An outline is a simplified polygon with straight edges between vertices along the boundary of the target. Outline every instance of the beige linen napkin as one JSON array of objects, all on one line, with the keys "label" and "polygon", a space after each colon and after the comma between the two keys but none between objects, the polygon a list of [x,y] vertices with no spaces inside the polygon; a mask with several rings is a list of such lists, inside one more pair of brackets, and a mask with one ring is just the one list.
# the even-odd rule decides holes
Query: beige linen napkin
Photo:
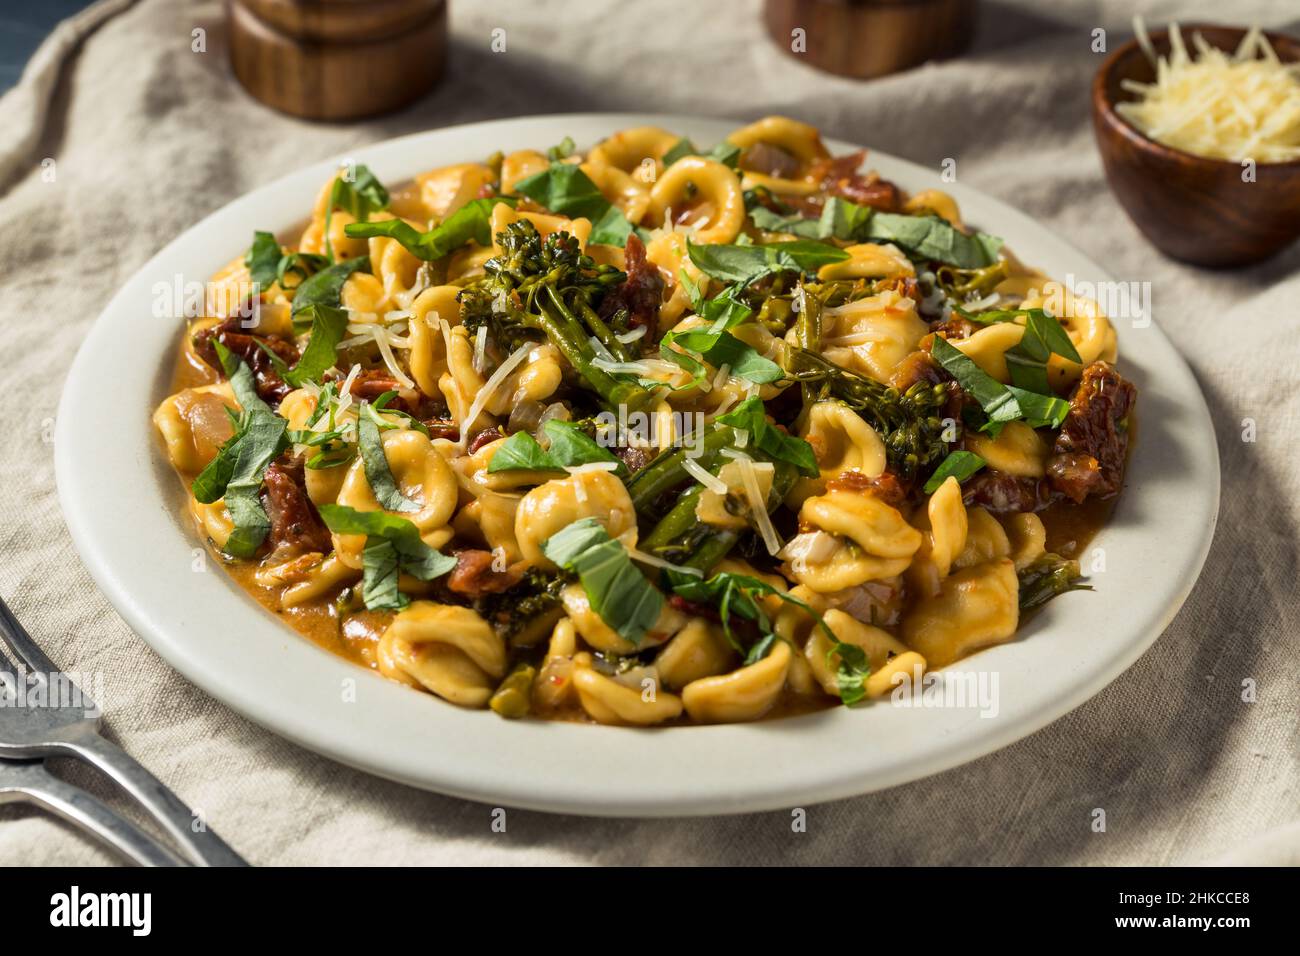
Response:
[{"label": "beige linen napkin", "polygon": [[[1105,187],[1088,120],[1089,80],[1099,64],[1091,30],[1105,28],[1111,50],[1128,34],[1131,3],[985,2],[977,45],[966,57],[864,85],[820,74],[776,50],[759,26],[759,3],[453,2],[450,74],[434,94],[397,116],[343,127],[305,123],[264,110],[233,82],[225,58],[220,4],[107,0],[55,32],[19,86],[0,101],[0,592],[58,663],[70,670],[104,672],[111,734],[191,803],[254,863],[679,863],[1148,864],[1295,861],[1300,852],[1297,671],[1300,482],[1297,478],[1300,247],[1254,269],[1215,274],[1170,263],[1143,241]],[[1119,278],[1153,283],[1155,317],[1193,366],[1211,405],[1223,463],[1223,505],[1217,538],[1202,577],[1173,625],[1136,665],[1090,702],[1029,739],[961,768],[893,790],[809,809],[807,832],[793,832],[789,811],[700,820],[606,821],[510,810],[506,833],[493,832],[490,808],[391,784],[331,763],[246,722],[172,672],[128,629],[93,586],[72,547],[56,502],[50,436],[63,377],[84,332],[113,292],[157,250],[211,210],[288,171],[355,146],[426,128],[502,116],[588,110],[639,110],[753,118],[777,111],[819,124],[828,135],[864,143],[934,166],[956,157],[960,180],[1018,206],[1063,233]],[[62,864],[110,861],[111,857],[38,812],[0,808],[0,863]],[[1218,18],[1220,2],[1143,4],[1148,20]],[[1232,17],[1285,28],[1279,3],[1234,3]],[[105,368],[106,401],[115,375],[153,374],[148,369]],[[507,52],[490,51],[493,29],[506,29]],[[206,30],[206,53],[191,50],[195,29]],[[1259,686],[1255,703],[1241,700],[1246,678]],[[1242,442],[1244,419],[1254,420],[1258,440]],[[1092,829],[1096,808],[1106,810],[1106,832]],[[71,776],[111,793],[79,768]]]}]

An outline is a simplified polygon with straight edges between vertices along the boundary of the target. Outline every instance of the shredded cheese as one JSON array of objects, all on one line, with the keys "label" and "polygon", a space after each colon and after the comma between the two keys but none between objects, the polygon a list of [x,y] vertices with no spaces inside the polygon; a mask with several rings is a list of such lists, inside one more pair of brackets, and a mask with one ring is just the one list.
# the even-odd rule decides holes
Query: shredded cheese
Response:
[{"label": "shredded cheese", "polygon": [[486,346],[487,338],[487,325],[485,324],[480,326],[476,333],[475,340],[475,345],[472,364],[475,370],[481,374],[485,367]]},{"label": "shredded cheese", "polygon": [[698,577],[703,577],[703,572],[699,569],[691,567],[672,564],[672,563],[653,555],[638,550],[632,547],[624,547],[630,558],[639,562],[655,567],[679,572]]},{"label": "shredded cheese", "polygon": [[1170,56],[1157,58],[1140,18],[1134,21],[1140,44],[1156,67],[1156,80],[1151,85],[1124,80],[1123,88],[1140,96],[1136,101],[1116,104],[1116,111],[1147,136],[1159,142],[1204,157],[1239,162],[1251,160],[1261,163],[1289,162],[1300,158],[1300,63],[1282,63],[1257,26],[1250,29],[1232,54],[1210,46],[1199,33],[1193,34],[1195,60],[1188,51],[1176,22],[1169,27]]},{"label": "shredded cheese", "polygon": [[781,551],[782,542],[773,525],[767,510],[767,506],[760,489],[757,474],[753,460],[747,457],[737,457],[737,461],[751,512],[769,555],[775,556]]},{"label": "shredded cheese", "polygon": [[648,331],[648,326],[639,326],[629,332],[620,334],[615,336],[616,340],[623,344],[627,344],[638,340],[646,335]]},{"label": "shredded cheese", "polygon": [[692,459],[686,458],[683,462],[683,469],[697,480],[704,487],[719,494],[726,495],[729,491],[727,484],[718,477],[713,475]]},{"label": "shredded cheese", "polygon": [[526,343],[521,345],[507,357],[485,383],[472,402],[461,425],[458,445],[463,448],[468,442],[469,432],[480,413],[506,378],[527,356],[530,350],[534,347],[534,343]]}]

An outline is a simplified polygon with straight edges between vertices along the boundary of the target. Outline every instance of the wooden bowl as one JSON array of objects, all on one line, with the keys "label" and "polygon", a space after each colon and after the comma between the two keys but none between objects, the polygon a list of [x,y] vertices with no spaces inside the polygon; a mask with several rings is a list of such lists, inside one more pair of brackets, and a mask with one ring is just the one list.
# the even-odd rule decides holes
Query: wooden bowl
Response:
[{"label": "wooden bowl", "polygon": [[[1255,182],[1245,181],[1243,164],[1198,156],[1150,139],[1115,112],[1114,103],[1137,99],[1120,86],[1124,79],[1147,83],[1154,79],[1155,69],[1134,40],[1114,52],[1097,73],[1092,87],[1092,112],[1095,134],[1110,187],[1131,219],[1155,246],[1175,259],[1202,266],[1229,267],[1258,262],[1275,254],[1300,237],[1300,161],[1255,164]],[[1198,31],[1211,46],[1233,51],[1247,30],[1208,25],[1189,25],[1180,28],[1186,40]],[[1300,60],[1300,41],[1284,35],[1265,33],[1281,60]],[[1164,56],[1170,50],[1167,30],[1150,35],[1155,49]]]},{"label": "wooden bowl", "polygon": [[235,75],[252,96],[277,110],[307,119],[336,121],[356,119],[397,110],[419,98],[434,86],[443,71],[447,33],[447,0],[227,0],[230,58]]},{"label": "wooden bowl", "polygon": [[[766,0],[764,18],[770,36],[779,48],[800,61],[829,72],[858,79],[868,79],[912,68],[928,61],[953,57],[965,49],[976,30],[977,0]],[[794,30],[802,30],[803,49],[796,51]]]}]

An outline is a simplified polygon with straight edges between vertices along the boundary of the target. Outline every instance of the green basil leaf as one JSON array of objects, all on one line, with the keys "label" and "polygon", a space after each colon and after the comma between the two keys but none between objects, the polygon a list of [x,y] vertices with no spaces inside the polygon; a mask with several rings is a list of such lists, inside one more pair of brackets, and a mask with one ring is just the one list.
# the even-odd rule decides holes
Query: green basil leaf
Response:
[{"label": "green basil leaf", "polygon": [[273,414],[264,415],[255,413],[249,415],[247,425],[238,443],[238,452],[222,495],[234,527],[223,549],[227,554],[242,558],[252,557],[269,532],[270,522],[260,502],[259,495],[266,467],[287,448],[287,421]]},{"label": "green basil leaf", "polygon": [[764,277],[785,271],[813,274],[824,264],[846,260],[850,256],[847,252],[832,245],[817,241],[799,240],[761,245],[725,245],[721,244],[697,245],[688,239],[688,253],[693,263],[706,274],[723,281],[735,283],[743,288]]},{"label": "green basil leaf", "polygon": [[868,226],[874,211],[871,207],[856,204],[838,197],[831,197],[825,202],[820,219],[811,219],[796,215],[781,215],[759,204],[751,212],[751,217],[757,226],[768,231],[790,233],[809,239],[837,239],[845,241],[862,241],[868,237]]},{"label": "green basil leaf", "polygon": [[[424,543],[417,528],[411,521],[385,511],[358,511],[349,507],[335,504],[325,504],[317,508],[323,521],[334,533],[366,535],[366,550],[378,541],[386,542],[397,556],[396,568],[391,568],[388,551],[377,547],[373,559],[374,571],[370,581],[377,601],[393,602],[392,592],[396,590],[396,576],[401,570],[421,580],[431,580],[453,569],[457,563],[455,556],[445,555]],[[368,588],[363,580],[363,597]],[[368,600],[367,607],[373,607]]]},{"label": "green basil leaf", "polygon": [[251,281],[264,291],[270,288],[278,280],[278,269],[282,254],[281,247],[272,232],[256,231],[251,245],[244,258],[244,262],[249,270]]},{"label": "green basil leaf", "polygon": [[738,169],[742,151],[740,147],[728,141],[723,141],[715,146],[707,155],[708,158],[727,166],[733,170]]},{"label": "green basil leaf", "polygon": [[868,219],[861,238],[874,241],[894,243],[920,259],[937,261],[964,269],[977,269],[995,264],[1003,240],[990,235],[977,232],[968,236],[950,223],[936,216],[913,216],[875,211]]},{"label": "green basil leaf", "polygon": [[513,186],[516,192],[533,200],[549,211],[570,218],[586,217],[594,224],[589,242],[622,246],[633,228],[621,211],[606,199],[594,182],[583,172],[579,165],[566,163],[552,163],[548,169],[519,181]]},{"label": "green basil leaf", "polygon": [[696,154],[695,148],[692,142],[687,138],[681,138],[662,156],[662,163],[665,169],[680,159]]},{"label": "green basil leaf", "polygon": [[[786,374],[780,366],[763,356],[754,348],[727,331],[715,331],[693,330],[666,334],[661,341],[661,356],[667,344],[674,344],[698,355],[716,368],[727,365],[732,375],[760,384],[766,384],[780,380]],[[686,368],[673,356],[668,359]]]},{"label": "green basil leaf", "polygon": [[515,205],[517,201],[511,197],[495,196],[471,200],[449,216],[440,224],[422,233],[403,220],[396,219],[348,224],[345,228],[346,235],[353,237],[367,237],[384,236],[394,238],[416,257],[425,261],[440,259],[472,241],[485,248],[492,244],[491,225],[491,211],[498,204]]},{"label": "green basil leaf", "polygon": [[574,425],[556,420],[550,420],[542,428],[550,443],[549,449],[544,449],[528,432],[518,432],[510,436],[494,454],[488,466],[489,474],[513,470],[560,471],[564,468],[599,462],[612,462],[618,465],[617,471],[626,474],[626,468],[620,460]]},{"label": "green basil leaf", "polygon": [[870,668],[867,656],[863,648],[857,645],[838,641],[833,643],[827,654],[827,663],[830,664],[833,656],[838,656],[840,661],[836,671],[837,683],[843,705],[852,706],[864,699],[866,694],[865,683],[870,674]]},{"label": "green basil leaf", "polygon": [[368,271],[371,266],[367,255],[332,265],[318,272],[298,285],[294,294],[291,310],[295,332],[305,331],[310,322],[310,317],[299,318],[307,309],[316,305],[339,308],[341,304],[341,290],[350,275],[357,271]]},{"label": "green basil leaf", "polygon": [[400,570],[400,557],[392,542],[381,538],[367,538],[363,551],[362,599],[366,608],[372,610],[401,610],[410,605],[410,599],[399,590]]},{"label": "green basil leaf", "polygon": [[957,450],[949,453],[936,469],[924,486],[925,493],[932,494],[950,477],[955,477],[959,483],[971,477],[986,465],[985,460],[975,453],[963,450]]},{"label": "green basil leaf", "polygon": [[566,135],[559,144],[548,149],[546,154],[548,159],[553,162],[565,159],[574,153],[576,146],[574,140],[570,137]]},{"label": "green basil leaf", "polygon": [[618,457],[600,445],[577,426],[570,423],[552,419],[546,422],[542,430],[550,442],[547,452],[552,459],[562,467],[574,467],[593,463],[610,462],[618,464],[617,473],[626,474],[626,468]]},{"label": "green basil leaf", "polygon": [[327,257],[333,262],[334,257],[330,239],[332,215],[335,209],[347,210],[357,221],[366,221],[373,212],[386,208],[389,201],[389,194],[372,172],[364,165],[357,165],[352,170],[354,177],[350,180],[341,175],[336,177],[331,188],[324,225],[324,234]]},{"label": "green basil leaf", "polygon": [[935,335],[932,341],[931,354],[957,381],[964,391],[978,402],[992,422],[1003,422],[1015,420],[1024,417],[1014,395],[1004,386],[986,373],[972,360],[941,336]]},{"label": "green basil leaf", "polygon": [[300,311],[296,318],[310,322],[310,337],[306,347],[293,367],[281,369],[282,361],[276,356],[277,370],[286,383],[296,388],[306,383],[319,381],[324,373],[335,366],[337,359],[337,346],[344,336],[348,322],[348,315],[345,309],[315,304]]},{"label": "green basil leaf", "polygon": [[1015,399],[1021,410],[1026,423],[1035,428],[1044,427],[1059,429],[1070,411],[1070,402],[1054,395],[1046,395],[1023,390],[1016,386],[1008,386],[1008,390]]},{"label": "green basil leaf", "polygon": [[760,398],[754,395],[729,412],[715,420],[749,432],[753,447],[774,461],[784,462],[793,465],[805,476],[816,477],[820,474],[812,447],[803,439],[788,434],[767,421],[765,408]]},{"label": "green basil leaf", "polygon": [[395,480],[385,454],[379,428],[371,414],[369,404],[363,401],[359,406],[358,419],[358,444],[367,481],[380,507],[387,511],[400,512],[415,512],[420,510],[420,506],[402,494]]},{"label": "green basil leaf", "polygon": [[635,646],[657,621],[664,605],[664,597],[634,565],[622,543],[612,538],[595,517],[575,521],[545,541],[541,547],[547,558],[562,568],[577,574],[594,610],[606,624]]},{"label": "green basil leaf", "polygon": [[514,470],[545,471],[558,471],[562,469],[546,452],[531,434],[521,430],[511,435],[494,453],[487,470],[490,474]]}]

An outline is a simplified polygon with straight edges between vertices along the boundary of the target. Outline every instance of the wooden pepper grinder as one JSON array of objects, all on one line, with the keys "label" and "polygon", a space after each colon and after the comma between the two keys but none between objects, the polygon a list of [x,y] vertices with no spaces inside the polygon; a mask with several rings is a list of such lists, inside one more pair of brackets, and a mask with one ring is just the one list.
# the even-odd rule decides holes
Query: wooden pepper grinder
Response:
[{"label": "wooden pepper grinder", "polygon": [[975,28],[977,0],[766,0],[764,18],[769,33],[778,46],[796,58],[825,71],[860,79],[872,78],[908,69],[930,60],[954,57],[967,47]]},{"label": "wooden pepper grinder", "polygon": [[227,0],[231,64],[241,84],[258,100],[280,111],[312,120],[350,120],[400,109],[428,92],[443,74],[447,34],[447,0]]}]

